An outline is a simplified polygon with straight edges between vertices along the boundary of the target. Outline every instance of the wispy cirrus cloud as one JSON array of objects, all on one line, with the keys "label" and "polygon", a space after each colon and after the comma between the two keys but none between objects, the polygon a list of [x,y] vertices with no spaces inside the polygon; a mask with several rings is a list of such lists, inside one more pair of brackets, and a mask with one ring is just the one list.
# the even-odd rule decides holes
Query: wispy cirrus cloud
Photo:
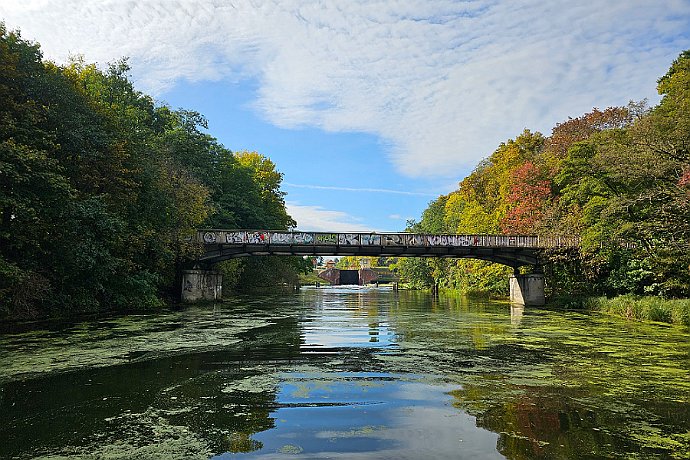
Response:
[{"label": "wispy cirrus cloud", "polygon": [[87,60],[106,61],[130,55],[138,82],[146,91],[161,92],[182,78],[192,81],[253,79],[259,84],[253,107],[268,121],[280,127],[312,126],[331,131],[353,131],[377,134],[388,147],[388,156],[399,171],[409,176],[451,176],[489,154],[499,143],[518,134],[526,127],[547,132],[553,124],[597,106],[622,105],[631,99],[654,98],[656,81],[682,49],[690,48],[690,2],[679,0],[629,0],[625,2],[516,0],[437,1],[295,0],[280,1],[170,0],[4,0],[0,6],[0,17],[41,43],[47,57],[63,62],[70,53],[83,53]]},{"label": "wispy cirrus cloud", "polygon": [[407,191],[390,189],[376,188],[362,188],[334,186],[327,186],[307,184],[297,184],[286,182],[282,185],[288,188],[292,187],[295,188],[311,189],[316,190],[326,190],[350,192],[373,193],[395,194],[399,195],[418,196],[423,196],[434,197],[438,196],[437,194],[424,192]]},{"label": "wispy cirrus cloud", "polygon": [[402,215],[398,214],[392,214],[387,217],[392,220],[407,221],[415,219],[415,218],[411,216],[403,217]]}]

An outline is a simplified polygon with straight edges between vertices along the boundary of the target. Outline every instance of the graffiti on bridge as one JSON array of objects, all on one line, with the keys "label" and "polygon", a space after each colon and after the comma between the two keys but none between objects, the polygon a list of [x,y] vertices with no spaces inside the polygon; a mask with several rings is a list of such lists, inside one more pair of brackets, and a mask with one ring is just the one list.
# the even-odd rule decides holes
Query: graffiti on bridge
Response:
[{"label": "graffiti on bridge", "polygon": [[547,238],[535,236],[495,235],[439,235],[396,233],[336,233],[302,232],[258,231],[238,231],[210,230],[199,232],[200,239],[206,244],[239,245],[247,244],[254,245],[270,245],[349,246],[385,246],[408,247],[513,247],[534,248],[557,247],[575,247],[580,242],[573,238]]}]

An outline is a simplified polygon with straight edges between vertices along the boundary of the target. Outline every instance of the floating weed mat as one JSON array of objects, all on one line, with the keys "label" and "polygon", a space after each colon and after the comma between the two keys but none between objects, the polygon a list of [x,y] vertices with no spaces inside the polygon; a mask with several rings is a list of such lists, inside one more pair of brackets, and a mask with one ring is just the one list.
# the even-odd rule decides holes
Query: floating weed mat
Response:
[{"label": "floating weed mat", "polygon": [[690,417],[690,341],[686,329],[583,313],[525,309],[518,319],[509,317],[508,308],[486,308],[482,311],[457,311],[451,305],[435,314],[419,316],[403,309],[394,313],[391,323],[398,335],[400,351],[391,350],[376,356],[390,372],[413,368],[420,373],[440,374],[459,387],[450,392],[455,406],[477,417],[477,425],[500,434],[499,451],[509,457],[576,458],[580,455],[599,456],[644,456],[650,458],[688,458]]}]

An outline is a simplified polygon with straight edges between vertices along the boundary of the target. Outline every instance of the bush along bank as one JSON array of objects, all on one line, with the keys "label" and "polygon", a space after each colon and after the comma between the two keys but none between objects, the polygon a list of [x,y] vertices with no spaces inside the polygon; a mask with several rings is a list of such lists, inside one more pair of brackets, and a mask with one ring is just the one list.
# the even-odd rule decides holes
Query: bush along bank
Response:
[{"label": "bush along bank", "polygon": [[631,295],[625,295],[613,298],[600,297],[588,299],[584,304],[592,311],[597,311],[602,313],[620,316],[630,319],[662,322],[687,326],[690,327],[690,299],[666,299],[659,297],[643,297]]}]

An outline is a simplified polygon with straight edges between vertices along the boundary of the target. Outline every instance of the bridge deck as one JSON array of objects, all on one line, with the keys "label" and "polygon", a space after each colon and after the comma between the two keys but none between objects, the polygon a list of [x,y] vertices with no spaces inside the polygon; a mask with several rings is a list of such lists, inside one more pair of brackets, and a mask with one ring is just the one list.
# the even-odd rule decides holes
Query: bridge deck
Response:
[{"label": "bridge deck", "polygon": [[577,247],[579,243],[575,238],[545,238],[537,236],[505,235],[440,235],[401,233],[341,233],[297,232],[253,230],[226,230],[212,229],[198,231],[197,240],[204,245],[204,254],[199,258],[200,262],[213,263],[232,258],[257,255],[376,256],[401,257],[440,257],[473,258],[492,261],[514,267],[537,264],[539,250],[556,247]]}]

